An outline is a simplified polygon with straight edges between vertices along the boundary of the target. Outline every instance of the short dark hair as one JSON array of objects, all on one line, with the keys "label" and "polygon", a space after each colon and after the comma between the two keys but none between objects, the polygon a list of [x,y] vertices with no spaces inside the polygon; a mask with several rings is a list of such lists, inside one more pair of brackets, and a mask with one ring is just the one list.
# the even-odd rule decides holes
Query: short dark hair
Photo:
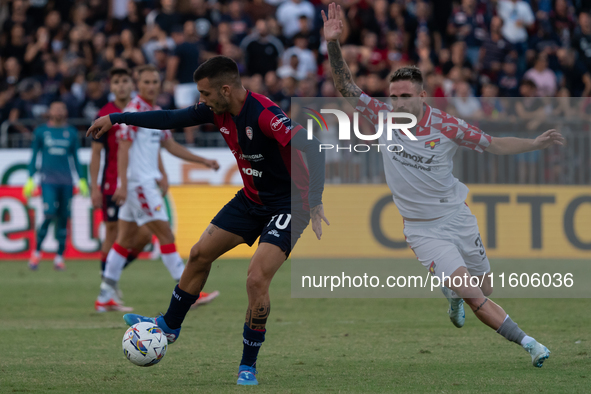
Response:
[{"label": "short dark hair", "polygon": [[400,81],[409,81],[413,83],[418,85],[421,91],[423,90],[423,78],[421,70],[415,66],[409,66],[407,67],[403,67],[398,69],[392,73],[389,79],[389,83]]},{"label": "short dark hair", "polygon": [[130,70],[126,68],[116,67],[109,70],[109,77],[110,79],[118,75],[125,75],[131,77],[132,75]]},{"label": "short dark hair", "polygon": [[215,83],[238,85],[241,84],[240,74],[236,62],[231,58],[224,56],[214,56],[199,66],[194,73],[193,78],[195,82],[207,78],[211,81],[215,79]]}]

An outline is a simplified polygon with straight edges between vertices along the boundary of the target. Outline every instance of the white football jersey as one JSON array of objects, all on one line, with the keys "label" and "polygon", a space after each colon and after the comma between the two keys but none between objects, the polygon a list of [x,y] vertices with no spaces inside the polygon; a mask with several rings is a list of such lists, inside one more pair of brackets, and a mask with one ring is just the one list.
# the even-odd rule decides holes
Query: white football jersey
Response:
[{"label": "white football jersey", "polygon": [[[417,219],[432,219],[444,216],[457,210],[467,197],[468,188],[452,175],[453,157],[459,145],[481,152],[489,146],[492,138],[476,127],[469,124],[440,110],[424,104],[424,114],[412,132],[418,141],[411,140],[400,130],[396,129],[392,134],[392,140],[388,141],[385,124],[379,143],[384,145],[401,144],[404,149],[400,152],[389,152],[383,145],[381,148],[385,170],[386,181],[393,194],[394,201],[401,215],[406,218]],[[380,111],[392,111],[391,106],[362,93],[356,109],[377,127],[378,115]],[[391,150],[401,150],[393,146]]]},{"label": "white football jersey", "polygon": [[[159,180],[163,177],[158,166],[158,157],[161,146],[161,142],[171,137],[170,130],[149,129],[125,124],[122,124],[117,133],[118,140],[125,140],[133,142],[129,152],[129,159],[127,171],[128,186],[140,185]],[[122,112],[143,112],[162,109],[158,106],[153,106],[147,102],[138,95],[133,99],[129,103]]]}]

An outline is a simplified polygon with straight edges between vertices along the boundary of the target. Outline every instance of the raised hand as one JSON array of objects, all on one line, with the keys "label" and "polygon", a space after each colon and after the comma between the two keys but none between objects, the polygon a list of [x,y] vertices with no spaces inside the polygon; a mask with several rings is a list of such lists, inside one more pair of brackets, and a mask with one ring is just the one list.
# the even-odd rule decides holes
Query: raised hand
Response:
[{"label": "raised hand", "polygon": [[324,11],[321,11],[324,24],[324,34],[326,41],[337,41],[341,35],[343,31],[343,22],[340,18],[341,12],[341,6],[334,3],[329,4],[328,17],[326,15]]}]

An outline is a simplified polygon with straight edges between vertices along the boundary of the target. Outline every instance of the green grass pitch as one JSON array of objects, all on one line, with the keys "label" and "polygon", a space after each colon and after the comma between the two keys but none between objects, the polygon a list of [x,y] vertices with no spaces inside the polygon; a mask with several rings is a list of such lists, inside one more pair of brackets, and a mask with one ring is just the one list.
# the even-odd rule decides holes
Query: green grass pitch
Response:
[{"label": "green grass pitch", "polygon": [[[222,294],[213,303],[190,312],[185,321],[179,341],[169,347],[166,357],[158,365],[148,368],[135,367],[123,357],[121,341],[125,328],[121,313],[95,314],[93,307],[99,284],[99,263],[95,261],[69,261],[67,272],[53,272],[50,262],[42,262],[38,272],[29,272],[25,262],[0,262],[0,393],[245,393],[380,393],[397,392],[450,393],[463,392],[528,393],[591,392],[591,310],[587,299],[501,299],[497,300],[523,329],[551,349],[552,355],[542,369],[532,368],[530,356],[518,346],[509,342],[482,324],[470,312],[462,329],[454,328],[446,315],[447,303],[442,299],[290,299],[290,266],[287,262],[278,273],[271,287],[272,310],[265,343],[262,348],[258,363],[260,385],[256,387],[236,387],[235,382],[242,349],[242,330],[246,305],[245,281],[247,260],[222,260],[214,264],[206,290],[218,289]],[[137,261],[123,273],[121,285],[126,301],[137,313],[153,315],[166,310],[174,284],[160,261]]]}]

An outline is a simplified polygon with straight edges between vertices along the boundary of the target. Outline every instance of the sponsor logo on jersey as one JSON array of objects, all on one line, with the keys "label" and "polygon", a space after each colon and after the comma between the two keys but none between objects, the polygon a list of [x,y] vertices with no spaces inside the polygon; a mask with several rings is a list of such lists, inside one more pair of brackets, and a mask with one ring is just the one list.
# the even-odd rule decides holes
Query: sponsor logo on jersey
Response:
[{"label": "sponsor logo on jersey", "polygon": [[230,132],[226,127],[222,127],[220,130],[221,133],[228,135],[230,134]]},{"label": "sponsor logo on jersey", "polygon": [[280,130],[282,125],[288,126],[289,120],[285,115],[276,115],[271,119],[270,126],[273,131],[277,131]]},{"label": "sponsor logo on jersey", "polygon": [[403,157],[403,158],[412,160],[417,163],[426,164],[430,164],[432,163],[435,156],[436,155],[432,155],[430,158],[426,159],[425,157],[419,155],[415,155],[411,153],[405,152],[407,151],[401,150],[403,151],[395,152],[396,155]]},{"label": "sponsor logo on jersey", "polygon": [[250,168],[242,168],[243,173],[250,176],[250,175],[254,177],[262,177],[263,172]]},{"label": "sponsor logo on jersey", "polygon": [[433,150],[435,147],[436,146],[440,144],[440,138],[438,138],[433,140],[427,141],[425,143],[425,148],[430,148]]},{"label": "sponsor logo on jersey", "polygon": [[244,154],[240,154],[238,159],[247,160],[252,162],[256,162],[264,160],[264,158],[262,154],[250,154],[252,155]]},{"label": "sponsor logo on jersey", "polygon": [[253,135],[254,135],[252,127],[248,126],[246,128],[246,133],[247,137],[251,140],[253,139]]}]

